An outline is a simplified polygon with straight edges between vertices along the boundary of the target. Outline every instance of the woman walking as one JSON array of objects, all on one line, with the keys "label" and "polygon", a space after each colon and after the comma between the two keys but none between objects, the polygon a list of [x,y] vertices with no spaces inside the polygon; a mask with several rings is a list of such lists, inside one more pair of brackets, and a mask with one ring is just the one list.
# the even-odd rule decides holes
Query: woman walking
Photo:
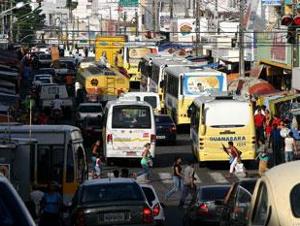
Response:
[{"label": "woman walking", "polygon": [[151,159],[151,155],[150,148],[151,147],[150,143],[148,143],[144,145],[144,150],[143,150],[141,162],[140,161],[143,170],[138,173],[137,172],[137,176],[145,175],[145,180],[149,180],[150,171],[150,167],[152,167],[153,163]]},{"label": "woman walking", "polygon": [[180,157],[176,157],[174,162],[173,169],[173,181],[174,183],[172,188],[166,193],[165,198],[166,200],[170,198],[173,194],[180,190],[182,190],[183,185],[183,181],[182,179],[183,177],[182,172],[182,168],[181,164],[182,160]]}]

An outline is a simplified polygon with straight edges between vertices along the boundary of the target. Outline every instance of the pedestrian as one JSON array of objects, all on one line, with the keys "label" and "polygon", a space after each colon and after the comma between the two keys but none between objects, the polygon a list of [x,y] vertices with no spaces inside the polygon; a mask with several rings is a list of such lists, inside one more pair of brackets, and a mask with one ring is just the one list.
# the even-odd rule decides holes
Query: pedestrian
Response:
[{"label": "pedestrian", "polygon": [[256,133],[256,143],[259,144],[258,141],[260,140],[264,141],[265,140],[264,133],[265,120],[265,116],[262,113],[261,108],[259,108],[257,109],[257,113],[254,117],[254,121]]},{"label": "pedestrian", "polygon": [[256,159],[259,159],[259,167],[258,172],[261,177],[266,170],[267,172],[268,166],[269,156],[268,154],[267,147],[266,147],[264,142],[263,141],[259,141],[261,142]]},{"label": "pedestrian", "polygon": [[140,161],[143,170],[138,173],[137,172],[137,176],[145,175],[145,179],[146,181],[149,180],[150,172],[150,166],[151,168],[153,163],[151,159],[151,154],[150,149],[151,145],[152,144],[148,143],[144,145],[144,149],[142,153],[142,157],[141,162]]},{"label": "pedestrian", "polygon": [[35,183],[32,187],[32,190],[30,194],[30,198],[33,203],[34,203],[35,209],[35,215],[38,219],[40,212],[40,204],[42,199],[44,195],[44,192],[41,191]]},{"label": "pedestrian", "polygon": [[99,62],[100,66],[105,67],[107,67],[108,61],[107,56],[105,51],[103,51],[102,54],[101,58],[100,56],[100,61]]},{"label": "pedestrian", "polygon": [[94,173],[95,171],[93,178],[94,179],[100,178],[102,172],[102,168],[103,162],[102,164],[101,158],[99,153],[97,153],[96,162],[95,161]]},{"label": "pedestrian", "polygon": [[223,144],[223,147],[224,151],[228,154],[230,158],[229,159],[230,166],[229,173],[229,177],[233,176],[233,175],[236,165],[241,157],[241,152],[235,147],[233,142],[231,141],[229,141],[228,144],[228,148],[226,148]]},{"label": "pedestrian", "polygon": [[182,166],[181,167],[182,159],[180,157],[176,157],[173,166],[173,183],[174,183],[172,188],[166,193],[165,198],[166,200],[170,198],[173,194],[180,190],[182,190],[183,185],[183,181]]},{"label": "pedestrian", "polygon": [[119,178],[119,175],[120,173],[118,169],[115,169],[113,172],[114,178]]},{"label": "pedestrian", "polygon": [[89,50],[88,47],[85,47],[84,50],[86,59],[87,57],[88,59],[88,54]]},{"label": "pedestrian", "polygon": [[102,141],[98,140],[92,145],[92,156],[91,158],[92,162],[92,166],[93,170],[96,164],[96,159],[99,153],[100,155],[101,153],[101,142]]},{"label": "pedestrian", "polygon": [[284,150],[285,158],[285,162],[288,162],[293,160],[293,154],[296,150],[296,143],[294,138],[293,137],[293,132],[289,132],[289,134],[284,139]]},{"label": "pedestrian", "polygon": [[194,167],[194,163],[192,161],[188,161],[188,166],[184,169],[183,174],[183,186],[180,201],[178,207],[183,207],[185,203],[185,201],[189,194],[191,194],[192,197],[194,197],[195,193],[194,172],[195,173]]},{"label": "pedestrian", "polygon": [[41,201],[41,216],[39,224],[39,226],[57,226],[61,225],[61,213],[63,206],[63,201],[62,197],[57,190],[57,188],[56,184],[52,182],[48,184],[48,190],[44,195]]},{"label": "pedestrian", "polygon": [[266,141],[269,142],[270,136],[272,129],[272,121],[273,121],[269,110],[267,109],[266,108],[265,115],[265,129]]},{"label": "pedestrian", "polygon": [[277,124],[273,124],[273,127],[271,133],[268,148],[272,147],[272,158],[273,166],[275,166],[281,163],[282,161],[282,153],[281,155],[283,144],[283,139],[280,134],[281,129],[280,128],[279,129]]}]

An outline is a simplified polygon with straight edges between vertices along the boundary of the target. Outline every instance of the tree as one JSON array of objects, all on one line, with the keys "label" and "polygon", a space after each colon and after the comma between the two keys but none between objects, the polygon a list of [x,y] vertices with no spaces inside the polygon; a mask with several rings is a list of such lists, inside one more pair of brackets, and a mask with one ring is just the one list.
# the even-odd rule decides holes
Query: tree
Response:
[{"label": "tree", "polygon": [[[23,44],[24,43],[32,44],[36,37],[35,38],[36,31],[41,30],[44,28],[45,19],[45,15],[41,14],[42,10],[41,10],[40,6],[35,9],[32,9],[30,5],[28,4],[26,5],[20,9],[16,10],[13,11],[14,15],[17,19],[17,20],[13,25],[13,33],[16,34],[14,38],[18,43],[21,39]],[[29,0],[18,0],[15,2],[21,2],[21,1],[25,3],[29,2]]]}]

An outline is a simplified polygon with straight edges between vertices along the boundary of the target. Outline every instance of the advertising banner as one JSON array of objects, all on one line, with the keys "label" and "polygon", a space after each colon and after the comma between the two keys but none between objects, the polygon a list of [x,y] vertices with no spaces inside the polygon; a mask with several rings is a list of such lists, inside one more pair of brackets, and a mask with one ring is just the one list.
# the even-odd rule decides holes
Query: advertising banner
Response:
[{"label": "advertising banner", "polygon": [[224,77],[221,75],[217,76],[185,76],[183,79],[183,91],[184,95],[200,95],[207,92],[207,93],[214,92],[222,92],[222,89],[224,81]]}]

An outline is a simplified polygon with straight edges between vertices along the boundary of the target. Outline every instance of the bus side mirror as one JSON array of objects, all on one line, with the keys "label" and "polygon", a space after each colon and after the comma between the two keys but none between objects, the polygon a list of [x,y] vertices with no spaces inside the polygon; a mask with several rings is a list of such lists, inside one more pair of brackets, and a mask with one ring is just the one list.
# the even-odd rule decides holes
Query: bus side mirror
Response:
[{"label": "bus side mirror", "polygon": [[200,132],[201,136],[204,136],[206,133],[206,125],[202,124],[201,126],[200,124]]}]

